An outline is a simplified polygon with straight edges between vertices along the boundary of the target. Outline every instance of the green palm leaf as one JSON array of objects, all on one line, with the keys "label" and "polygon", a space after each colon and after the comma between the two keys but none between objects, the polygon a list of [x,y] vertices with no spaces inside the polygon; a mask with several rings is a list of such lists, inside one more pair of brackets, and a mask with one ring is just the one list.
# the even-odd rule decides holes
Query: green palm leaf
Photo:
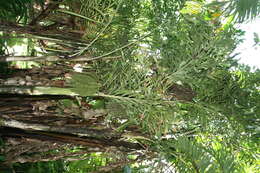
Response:
[{"label": "green palm leaf", "polygon": [[260,1],[258,0],[232,0],[229,5],[229,9],[228,11],[235,16],[235,18],[238,22],[242,22],[249,19],[253,19],[257,17],[260,13]]}]

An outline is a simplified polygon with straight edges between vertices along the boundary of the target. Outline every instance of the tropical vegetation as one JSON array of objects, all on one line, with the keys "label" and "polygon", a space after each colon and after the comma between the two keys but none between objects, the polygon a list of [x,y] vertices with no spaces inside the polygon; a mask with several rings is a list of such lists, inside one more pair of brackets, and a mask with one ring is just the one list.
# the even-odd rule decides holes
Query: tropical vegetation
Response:
[{"label": "tropical vegetation", "polygon": [[[256,0],[210,1],[202,0],[80,0],[10,0],[0,2],[0,152],[0,172],[90,172],[94,173],[101,172],[148,173],[168,172],[225,173],[236,172],[253,173],[259,170],[260,71],[238,63],[234,50],[242,41],[243,31],[236,28],[234,24],[258,18],[260,3]],[[255,38],[258,47],[257,37],[256,33]]]}]

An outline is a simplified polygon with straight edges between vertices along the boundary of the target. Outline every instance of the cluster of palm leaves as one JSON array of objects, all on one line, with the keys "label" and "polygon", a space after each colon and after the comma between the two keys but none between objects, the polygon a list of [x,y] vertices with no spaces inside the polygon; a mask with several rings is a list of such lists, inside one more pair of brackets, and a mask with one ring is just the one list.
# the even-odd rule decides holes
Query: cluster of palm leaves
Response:
[{"label": "cluster of palm leaves", "polygon": [[260,13],[260,1],[258,0],[231,0],[230,2],[226,1],[228,3],[228,7],[227,12],[228,12],[234,15],[238,22],[242,22],[249,19],[253,19],[257,17]]}]

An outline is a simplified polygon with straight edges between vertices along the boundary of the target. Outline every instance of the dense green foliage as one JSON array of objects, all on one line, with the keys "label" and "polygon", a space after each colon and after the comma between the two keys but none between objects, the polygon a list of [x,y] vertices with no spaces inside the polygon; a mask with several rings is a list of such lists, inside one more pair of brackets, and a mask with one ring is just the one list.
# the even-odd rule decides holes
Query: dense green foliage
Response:
[{"label": "dense green foliage", "polygon": [[26,21],[29,17],[29,11],[31,7],[32,9],[34,4],[43,6],[44,2],[44,0],[13,0],[5,1],[1,0],[0,3],[0,19],[2,19],[14,21],[18,20],[19,21],[22,19]]},{"label": "dense green foliage", "polygon": [[257,0],[231,0],[232,1],[228,2],[229,4],[229,8],[228,12],[231,12],[236,18],[238,22],[242,22],[246,20],[256,18],[260,13],[260,2]]},{"label": "dense green foliage", "polygon": [[[96,1],[84,0],[79,3],[67,0],[61,3],[62,9],[55,10],[50,16],[62,13],[66,17],[76,18],[76,23],[71,29],[85,33],[79,37],[64,38],[62,32],[72,33],[65,24],[55,29],[60,29],[58,34],[52,30],[41,38],[48,43],[41,47],[45,52],[37,52],[44,55],[52,55],[64,57],[66,61],[81,55],[92,55],[96,61],[89,64],[82,64],[86,73],[74,73],[66,79],[64,87],[71,87],[71,90],[79,95],[76,105],[73,101],[73,106],[83,110],[82,103],[88,102],[88,106],[94,110],[105,109],[107,114],[103,123],[120,133],[125,132],[134,127],[136,131],[146,136],[125,135],[123,140],[133,142],[145,146],[146,151],[139,152],[147,157],[137,164],[123,163],[124,172],[164,172],[168,169],[180,172],[253,172],[257,172],[257,156],[259,141],[260,90],[260,70],[252,72],[250,68],[239,64],[230,55],[241,41],[240,36],[244,33],[234,27],[236,21],[241,22],[247,19],[255,17],[259,14],[259,1],[250,0],[247,4],[245,0],[231,1],[227,7],[224,3],[208,3],[202,0],[187,1],[183,0],[118,0]],[[30,163],[13,165],[16,170],[36,171],[71,172],[95,171],[98,166],[106,166],[119,160],[112,156],[90,154],[85,155],[84,159],[72,162],[64,161],[31,164]],[[29,22],[24,18],[28,18],[28,6],[36,3],[43,5],[41,1],[11,1],[0,4],[2,10],[0,17],[9,16],[5,20],[16,22],[23,19],[25,27]],[[65,100],[59,102],[64,110],[72,107],[71,101]],[[43,21],[44,25],[51,26],[53,19],[46,17]],[[28,35],[37,36],[33,39],[39,39],[39,34],[30,31]],[[139,154],[128,154],[130,162]],[[222,11],[225,9],[233,12],[231,17]],[[2,49],[7,43],[5,39],[2,44]],[[96,102],[102,102],[102,106],[95,105]],[[105,59],[109,56],[116,59]],[[223,18],[229,19],[223,23]],[[62,64],[68,68],[67,63]]]}]

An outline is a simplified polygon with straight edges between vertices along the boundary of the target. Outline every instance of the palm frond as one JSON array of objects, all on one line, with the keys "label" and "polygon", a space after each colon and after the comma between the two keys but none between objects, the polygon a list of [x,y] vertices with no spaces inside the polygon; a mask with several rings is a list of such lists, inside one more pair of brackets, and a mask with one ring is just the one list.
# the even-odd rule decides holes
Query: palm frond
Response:
[{"label": "palm frond", "polygon": [[[135,60],[131,57],[124,61],[126,62],[118,61],[112,62],[104,67],[99,67],[97,72],[100,77],[103,84],[103,90],[104,94],[100,94],[98,95],[106,98],[110,101],[107,105],[110,113],[114,115],[110,117],[115,117],[123,119],[127,119],[137,125],[140,125],[145,131],[150,133],[159,136],[168,132],[170,128],[172,123],[178,121],[174,115],[175,105],[175,101],[169,101],[164,98],[164,94],[167,88],[167,84],[165,83],[166,77],[161,76],[151,75],[148,73],[150,72],[149,63],[144,63],[148,60]],[[109,71],[104,70],[109,68]],[[106,67],[110,66],[110,68]]]},{"label": "palm frond", "polygon": [[260,1],[258,0],[232,0],[229,4],[228,9],[229,7],[229,12],[234,15],[235,18],[238,22],[242,22],[247,20],[256,18],[260,13]]},{"label": "palm frond", "polygon": [[168,157],[175,165],[177,169],[181,172],[196,172],[211,173],[222,172],[224,173],[235,172],[239,170],[239,166],[236,162],[234,156],[230,151],[224,148],[220,148],[216,149],[212,147],[208,146],[204,146],[196,142],[184,137],[181,137],[177,139],[178,140],[165,142],[166,145],[163,147],[168,150],[166,155],[172,155]]}]

